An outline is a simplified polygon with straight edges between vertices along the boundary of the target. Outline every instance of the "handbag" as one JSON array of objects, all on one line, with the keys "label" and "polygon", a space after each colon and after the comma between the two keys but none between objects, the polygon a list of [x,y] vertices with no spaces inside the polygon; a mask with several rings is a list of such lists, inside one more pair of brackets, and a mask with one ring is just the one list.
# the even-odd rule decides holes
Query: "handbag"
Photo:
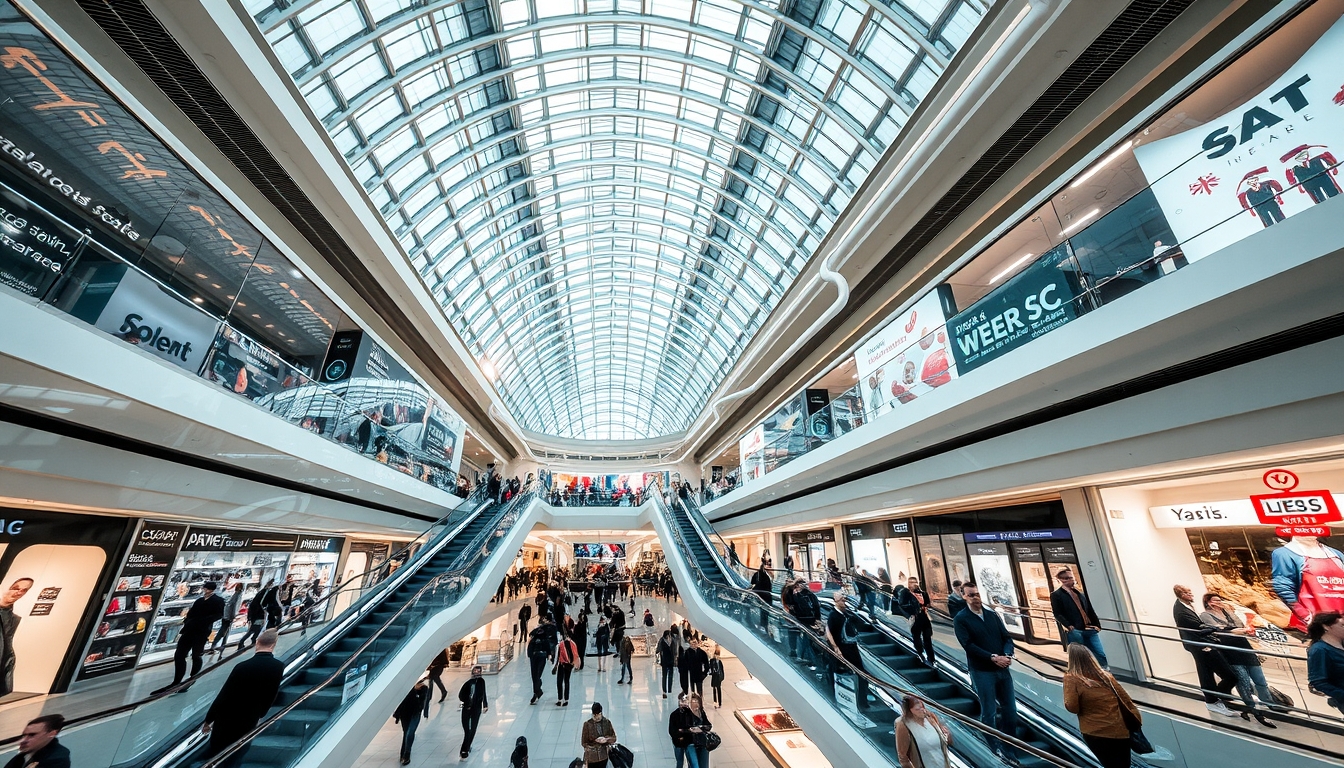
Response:
[{"label": "handbag", "polygon": [[618,743],[611,746],[608,756],[608,759],[612,768],[632,768],[633,764],[633,754],[631,750],[624,745]]},{"label": "handbag", "polygon": [[721,737],[715,732],[711,730],[705,733],[705,743],[704,745],[707,750],[712,752],[720,746],[722,742]]},{"label": "handbag", "polygon": [[1141,725],[1135,717],[1124,704],[1123,700],[1115,689],[1113,681],[1108,679],[1107,683],[1116,697],[1124,724],[1129,732],[1130,750],[1139,755],[1150,754],[1156,751],[1141,729]]}]

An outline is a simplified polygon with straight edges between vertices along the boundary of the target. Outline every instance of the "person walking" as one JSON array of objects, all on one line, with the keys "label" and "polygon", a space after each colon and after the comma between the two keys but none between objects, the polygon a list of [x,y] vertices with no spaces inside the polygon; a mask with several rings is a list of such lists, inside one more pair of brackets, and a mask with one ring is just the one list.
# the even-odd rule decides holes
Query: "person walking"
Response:
[{"label": "person walking", "polygon": [[687,643],[679,647],[677,652],[676,667],[680,684],[681,695],[686,696],[689,692],[689,685],[690,659],[688,655],[689,647],[689,641],[684,641]]},{"label": "person walking", "polygon": [[578,656],[577,644],[567,635],[563,635],[554,657],[552,673],[556,675],[557,693],[556,706],[567,706],[570,693],[570,679],[577,662]]},{"label": "person walking", "polygon": [[678,696],[678,707],[669,715],[669,733],[674,749],[677,768],[684,768],[688,763],[691,768],[707,768],[701,761],[701,756],[708,757],[708,748],[696,748],[696,737],[703,737],[711,728],[702,708],[698,715],[692,706],[692,697],[686,695]]},{"label": "person walking", "polygon": [[601,617],[595,633],[595,642],[598,661],[598,672],[605,671],[605,659],[610,650],[610,628],[605,617]]},{"label": "person walking", "polygon": [[529,659],[533,690],[533,694],[529,704],[534,706],[543,693],[542,678],[546,662],[554,659],[553,641],[554,633],[549,624],[549,618],[543,615],[538,625],[530,632],[527,652]]},{"label": "person walking", "polygon": [[528,635],[528,624],[532,616],[533,609],[531,603],[525,603],[519,608],[518,619],[520,629],[520,633],[523,637]]},{"label": "person walking", "polygon": [[906,588],[901,591],[898,606],[901,612],[907,616],[917,657],[925,659],[928,666],[932,667],[936,666],[931,623],[928,613],[929,598],[927,592],[921,588],[918,576],[908,577]]},{"label": "person walking", "polygon": [[672,631],[669,629],[664,631],[656,646],[655,653],[658,664],[661,668],[661,678],[660,687],[662,694],[662,698],[666,699],[671,691],[673,678],[678,659],[677,646],[672,637]]},{"label": "person walking", "polygon": [[[955,636],[966,653],[970,677],[980,705],[980,721],[1009,735],[1016,736],[1017,718],[1014,686],[1009,668],[1013,661],[1014,644],[999,615],[991,610],[985,610],[978,586],[972,582],[964,585],[962,594],[967,603],[967,608],[959,612],[954,620]],[[1016,761],[1015,750],[995,739],[990,741],[997,753],[1007,761]]]},{"label": "person walking", "polygon": [[720,654],[720,649],[716,646],[712,657],[709,661],[709,676],[715,704],[716,708],[721,708],[722,702],[722,687],[725,677],[725,669]]},{"label": "person walking", "polygon": [[440,693],[439,703],[441,703],[446,699],[447,693],[446,687],[442,681],[442,674],[449,664],[448,650],[444,648],[436,655],[427,668],[428,677],[428,681],[439,689]]},{"label": "person walking", "polygon": [[248,630],[239,641],[238,648],[241,652],[248,640],[255,641],[265,628],[265,620],[266,612],[261,598],[273,585],[273,581],[268,581],[261,591],[254,595],[248,605],[247,612]]},{"label": "person walking", "polygon": [[634,644],[630,637],[622,637],[621,643],[618,649],[618,655],[621,671],[622,680],[625,680],[628,674],[628,683],[633,685],[633,678],[632,661],[634,650]]},{"label": "person walking", "polygon": [[[855,691],[858,709],[862,712],[868,709],[868,683],[863,674],[864,666],[858,645],[859,630],[856,618],[850,615],[844,594],[837,592],[834,597],[834,606],[827,620],[827,636],[833,648],[856,672],[854,675]],[[835,684],[835,675],[844,671],[838,663],[832,665],[832,683]]]},{"label": "person walking", "polygon": [[701,647],[699,639],[693,639],[684,655],[687,659],[687,665],[691,692],[703,698],[703,682],[709,671],[709,658],[707,654]]},{"label": "person walking", "polygon": [[280,598],[280,588],[271,580],[271,586],[264,593],[258,596],[266,615],[266,628],[278,628],[282,621],[284,608]]},{"label": "person walking", "polygon": [[159,691],[165,690],[180,683],[186,675],[188,654],[191,658],[191,676],[194,677],[200,673],[203,662],[203,655],[211,630],[224,615],[225,601],[215,593],[217,585],[215,581],[206,581],[203,585],[203,594],[193,602],[186,614],[179,634],[174,656],[174,677],[172,683]]},{"label": "person walking", "polygon": [[947,768],[951,765],[948,753],[951,737],[950,731],[935,715],[926,708],[925,701],[917,695],[906,693],[903,699],[901,716],[895,722],[895,739],[898,758],[901,768]]},{"label": "person walking", "polygon": [[225,604],[223,616],[209,650],[209,654],[222,656],[227,647],[229,634],[234,620],[240,612],[241,602],[244,585],[241,581],[236,583],[233,590]]},{"label": "person walking", "polygon": [[1064,708],[1078,716],[1079,728],[1084,740],[1103,768],[1129,768],[1131,747],[1129,733],[1142,725],[1142,715],[1127,693],[1101,665],[1090,649],[1081,642],[1068,645],[1068,665],[1063,680]]},{"label": "person walking", "polygon": [[1254,635],[1254,630],[1246,627],[1217,593],[1208,593],[1203,596],[1202,601],[1205,610],[1199,615],[1202,622],[1219,630],[1211,639],[1223,647],[1218,649],[1236,677],[1235,687],[1247,710],[1241,713],[1242,720],[1250,720],[1252,715],[1260,725],[1272,729],[1278,728],[1257,709],[1252,693],[1258,694],[1262,706],[1273,704],[1273,697],[1263,671],[1259,657],[1248,638]]},{"label": "person walking", "polygon": [[[233,667],[207,712],[201,730],[210,737],[206,758],[214,757],[254,729],[276,702],[284,674],[285,664],[273,656],[278,639],[278,630],[271,629],[261,632],[257,639],[253,656]],[[247,748],[245,744],[232,758],[232,765],[242,765],[242,756]]]},{"label": "person walking", "polygon": [[488,703],[485,683],[482,674],[483,669],[479,664],[472,668],[470,678],[462,684],[458,694],[459,700],[462,704],[462,722],[464,737],[460,751],[460,758],[465,761],[469,756],[482,713],[488,711]]},{"label": "person walking", "polygon": [[610,749],[618,740],[614,727],[609,719],[603,717],[603,706],[595,701],[591,708],[592,717],[584,722],[581,734],[581,742],[584,752],[583,758],[586,768],[607,768]]},{"label": "person walking", "polygon": [[768,608],[773,602],[773,583],[763,563],[753,575],[750,582],[752,591],[762,600],[763,604],[760,610],[760,625],[763,631],[767,629],[769,612]]},{"label": "person walking", "polygon": [[588,643],[589,611],[581,610],[578,615],[578,619],[574,623],[573,629],[570,635],[577,648],[577,654],[576,659],[577,667],[580,671],[585,667],[586,653]]},{"label": "person walking", "polygon": [[420,679],[406,695],[393,713],[393,720],[401,726],[403,733],[400,751],[400,765],[409,765],[416,732],[422,718],[427,719],[432,695],[426,680]]},{"label": "person walking", "polygon": [[1308,685],[1327,697],[1327,703],[1344,713],[1344,616],[1338,612],[1324,611],[1315,614],[1308,626],[1308,635],[1311,641],[1307,653]]},{"label": "person walking", "polygon": [[60,744],[57,737],[65,722],[65,718],[60,713],[41,716],[30,720],[23,729],[17,743],[18,753],[6,763],[5,768],[71,768],[71,758],[68,748]]},{"label": "person walking", "polygon": [[1173,608],[1173,618],[1184,647],[1193,657],[1199,684],[1208,710],[1213,713],[1229,717],[1237,716],[1222,701],[1234,688],[1237,678],[1218,649],[1209,646],[1217,629],[1203,623],[1194,607],[1194,594],[1189,587],[1180,584],[1172,586],[1176,599]]},{"label": "person walking", "polygon": [[1071,570],[1066,568],[1059,571],[1055,576],[1061,586],[1050,594],[1051,607],[1056,620],[1064,631],[1064,644],[1066,648],[1073,643],[1081,643],[1090,649],[1103,669],[1109,669],[1108,660],[1103,647],[1100,635],[1100,622],[1088,596],[1076,588],[1076,580]]}]

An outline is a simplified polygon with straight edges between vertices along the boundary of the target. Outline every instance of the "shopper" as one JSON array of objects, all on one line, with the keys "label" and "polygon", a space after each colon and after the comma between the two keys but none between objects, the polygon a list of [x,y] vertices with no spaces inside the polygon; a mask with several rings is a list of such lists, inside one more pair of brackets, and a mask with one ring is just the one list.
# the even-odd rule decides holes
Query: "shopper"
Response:
[{"label": "shopper", "polygon": [[760,610],[760,626],[763,631],[767,630],[769,613],[768,608],[773,602],[773,587],[771,579],[763,563],[753,575],[750,583],[752,591],[762,600],[763,604]]},{"label": "shopper", "polygon": [[1254,636],[1254,630],[1246,627],[1217,593],[1208,593],[1203,596],[1202,602],[1205,609],[1199,616],[1204,624],[1215,627],[1219,631],[1211,638],[1222,647],[1218,649],[1236,677],[1236,689],[1248,711],[1240,713],[1244,720],[1250,720],[1252,716],[1263,726],[1272,729],[1278,728],[1256,708],[1252,692],[1257,693],[1262,704],[1268,705],[1274,702],[1258,656],[1247,636]]},{"label": "shopper", "polygon": [[446,699],[447,693],[446,687],[442,681],[442,675],[449,664],[449,659],[447,649],[445,648],[440,650],[427,668],[428,677],[428,681],[439,689],[440,693],[439,703],[441,703]]},{"label": "shopper", "polygon": [[678,659],[677,646],[672,637],[672,630],[665,630],[656,647],[655,652],[661,671],[661,686],[662,698],[666,699],[671,691],[673,678]]},{"label": "shopper", "polygon": [[709,658],[707,654],[701,647],[699,639],[693,639],[684,654],[689,677],[690,691],[703,698],[703,682],[709,671]]},{"label": "shopper", "polygon": [[716,646],[712,657],[709,661],[709,676],[713,693],[713,697],[716,708],[721,708],[722,702],[722,687],[725,677],[725,669],[720,654],[720,649]]},{"label": "shopper", "polygon": [[[1014,685],[1009,668],[1013,661],[1014,646],[1011,637],[998,614],[991,610],[985,610],[978,586],[972,582],[963,585],[962,595],[967,603],[967,608],[959,612],[954,620],[954,630],[958,641],[966,653],[970,677],[980,705],[980,721],[1009,735],[1016,735],[1017,718]],[[990,743],[1007,762],[1016,760],[1015,750],[995,739]]]},{"label": "shopper", "polygon": [[191,658],[191,677],[200,674],[203,662],[203,653],[211,631],[224,615],[225,605],[223,598],[214,593],[218,584],[213,581],[207,581],[202,585],[203,594],[192,603],[185,616],[179,634],[174,656],[174,677],[171,684],[160,691],[181,683],[186,674],[188,654]]},{"label": "shopper", "polygon": [[223,615],[210,648],[210,654],[222,656],[227,646],[229,633],[234,620],[240,611],[242,596],[244,589],[243,581],[239,581],[235,585],[233,590],[226,602]]},{"label": "shopper", "polygon": [[526,602],[519,608],[518,616],[518,620],[521,636],[528,636],[528,624],[532,616],[532,605]]},{"label": "shopper", "polygon": [[261,599],[265,592],[273,586],[273,580],[267,582],[263,588],[254,596],[248,605],[247,612],[248,630],[240,640],[237,649],[241,651],[249,640],[255,641],[264,629],[266,612]]},{"label": "shopper", "polygon": [[650,609],[646,608],[643,617],[643,623],[646,628],[653,628],[655,625],[655,620]]},{"label": "shopper", "polygon": [[533,629],[529,635],[529,640],[527,652],[529,658],[533,689],[533,694],[529,704],[534,706],[543,693],[542,678],[547,661],[554,659],[554,651],[552,645],[554,633],[550,626],[549,618],[543,614],[538,626]]},{"label": "shopper", "polygon": [[528,761],[528,748],[526,736],[521,736],[516,739],[515,747],[510,757],[509,768],[529,768]]},{"label": "shopper", "polygon": [[[214,757],[254,729],[276,702],[284,674],[285,664],[273,656],[278,639],[278,630],[272,629],[261,632],[257,640],[253,656],[233,667],[208,710],[201,731],[211,737],[205,757]],[[243,748],[232,757],[232,764],[242,765]]]},{"label": "shopper", "polygon": [[[858,644],[859,626],[857,618],[850,615],[844,594],[836,593],[834,599],[834,607],[827,620],[827,633],[831,644],[839,655],[855,670],[854,679],[857,704],[860,711],[865,711],[868,707],[868,683],[866,677],[862,674],[864,667]],[[845,671],[836,663],[832,672],[832,684],[836,675]]]},{"label": "shopper", "polygon": [[906,693],[903,700],[902,713],[895,723],[895,738],[898,759],[902,768],[949,768],[948,748],[951,742],[951,733],[932,712],[928,711],[924,700],[917,695]]},{"label": "shopper", "polygon": [[633,686],[633,678],[632,661],[634,650],[634,644],[630,637],[622,637],[620,645],[618,649],[618,656],[621,672],[621,677],[623,681],[628,677],[628,683]]},{"label": "shopper", "polygon": [[400,751],[400,765],[409,765],[416,732],[422,718],[428,719],[432,694],[426,680],[421,679],[413,686],[393,713],[393,719],[402,727],[403,735]]},{"label": "shopper", "polygon": [[1060,585],[1050,596],[1053,615],[1063,631],[1065,648],[1074,643],[1084,644],[1092,653],[1103,669],[1109,669],[1108,660],[1103,647],[1100,635],[1100,622],[1088,596],[1077,589],[1076,580],[1071,570],[1066,568],[1059,571],[1055,576]]},{"label": "shopper", "polygon": [[1311,688],[1326,696],[1329,704],[1344,714],[1344,616],[1337,612],[1329,611],[1315,614],[1308,626],[1308,635],[1311,641],[1307,655],[1308,682]]},{"label": "shopper", "polygon": [[792,594],[793,613],[796,620],[809,635],[799,635],[798,655],[801,660],[808,664],[809,669],[815,669],[816,657],[813,646],[816,637],[824,634],[820,624],[821,612],[820,602],[805,579],[800,577],[795,581],[795,588]]},{"label": "shopper", "polygon": [[464,737],[460,751],[460,758],[464,760],[468,758],[482,713],[488,711],[488,703],[485,683],[482,676],[483,669],[479,664],[472,668],[470,678],[464,682],[458,694],[462,707],[462,722]]},{"label": "shopper", "polygon": [[912,576],[908,578],[906,588],[901,591],[898,606],[901,612],[907,616],[917,656],[926,661],[928,666],[935,667],[936,665],[931,622],[927,611],[929,600],[927,592],[922,589],[918,577]]},{"label": "shopper", "polygon": [[266,613],[266,628],[278,628],[282,621],[284,607],[279,596],[279,588],[272,580],[270,588],[258,596]]},{"label": "shopper", "polygon": [[556,706],[567,706],[570,693],[570,679],[578,659],[578,647],[568,635],[563,635],[554,657],[554,663],[551,672],[556,676],[557,696]]},{"label": "shopper", "polygon": [[57,737],[65,722],[65,718],[58,714],[50,714],[31,719],[22,731],[17,744],[18,753],[6,763],[5,768],[71,768],[71,759],[68,748],[60,744]]},{"label": "shopper", "polygon": [[570,635],[577,648],[576,664],[579,670],[584,669],[586,662],[586,654],[588,642],[589,614],[588,610],[580,610]]},{"label": "shopper", "polygon": [[678,698],[679,707],[670,714],[669,721],[669,734],[673,744],[677,768],[681,768],[688,764],[692,768],[708,768],[709,755],[706,739],[712,726],[703,709],[701,698],[695,694]]},{"label": "shopper", "polygon": [[961,611],[965,609],[967,604],[963,594],[964,583],[959,580],[954,580],[952,584],[952,590],[947,599],[948,611],[949,617],[954,619]]},{"label": "shopper", "polygon": [[583,758],[586,768],[606,768],[611,746],[617,742],[617,736],[611,721],[602,716],[603,708],[600,703],[594,702],[591,707],[592,717],[584,722],[581,735],[581,743],[584,750]]},{"label": "shopper", "polygon": [[605,617],[601,617],[595,633],[595,642],[598,659],[598,672],[605,671],[605,658],[608,654],[610,650],[610,628]]},{"label": "shopper", "polygon": [[1193,657],[1199,685],[1202,690],[1207,709],[1216,714],[1231,717],[1237,716],[1221,700],[1234,689],[1237,678],[1218,649],[1210,647],[1216,628],[1204,624],[1195,608],[1193,591],[1185,585],[1174,585],[1173,590],[1177,598],[1173,606],[1173,618],[1184,647]]},{"label": "shopper", "polygon": [[1068,648],[1068,665],[1063,680],[1064,708],[1078,716],[1079,728],[1084,740],[1097,758],[1103,768],[1130,768],[1130,731],[1138,728],[1142,722],[1141,714],[1123,687],[1104,669],[1089,648],[1081,643],[1073,643]]}]

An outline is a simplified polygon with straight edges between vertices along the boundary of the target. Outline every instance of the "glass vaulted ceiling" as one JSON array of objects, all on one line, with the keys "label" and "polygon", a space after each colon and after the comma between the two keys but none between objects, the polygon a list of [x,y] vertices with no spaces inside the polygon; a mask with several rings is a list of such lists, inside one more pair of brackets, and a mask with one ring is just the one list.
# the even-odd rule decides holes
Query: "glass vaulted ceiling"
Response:
[{"label": "glass vaulted ceiling", "polygon": [[497,388],[520,425],[537,433],[600,441],[673,435],[689,426],[983,14],[988,0],[249,0],[248,9],[468,347],[497,371]]}]

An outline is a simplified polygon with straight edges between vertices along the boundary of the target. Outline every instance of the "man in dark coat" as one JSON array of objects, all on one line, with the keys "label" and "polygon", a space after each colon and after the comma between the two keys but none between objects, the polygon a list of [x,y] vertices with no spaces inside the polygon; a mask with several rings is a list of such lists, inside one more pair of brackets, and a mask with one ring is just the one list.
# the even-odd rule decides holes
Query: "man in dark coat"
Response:
[{"label": "man in dark coat", "polygon": [[482,712],[488,711],[488,706],[485,683],[482,677],[482,667],[478,665],[472,668],[471,676],[462,686],[459,692],[459,699],[462,704],[462,722],[464,730],[464,738],[459,756],[464,760],[468,758]]},{"label": "man in dark coat", "polygon": [[449,666],[449,658],[446,648],[441,650],[431,662],[427,669],[429,682],[440,690],[439,704],[446,700],[447,692],[441,678],[444,671]]},{"label": "man in dark coat", "polygon": [[[257,639],[254,656],[234,666],[206,714],[202,730],[211,737],[206,757],[213,757],[254,729],[276,701],[284,674],[285,664],[273,656],[278,637],[278,630],[270,629],[262,632]],[[233,764],[240,764],[245,747],[233,756]]]},{"label": "man in dark coat", "polygon": [[69,750],[58,742],[57,735],[65,723],[65,718],[58,714],[40,716],[30,721],[23,730],[18,742],[18,754],[5,764],[5,768],[72,768]]},{"label": "man in dark coat", "polygon": [[698,694],[703,698],[703,682],[709,671],[709,658],[707,653],[701,648],[698,640],[692,639],[690,643],[690,648],[684,652],[689,678],[691,692]]},{"label": "man in dark coat", "polygon": [[539,625],[530,632],[527,650],[530,664],[531,677],[533,686],[533,695],[529,703],[534,705],[543,693],[542,682],[542,677],[547,661],[554,658],[555,640],[555,632],[547,615],[542,614]]},{"label": "man in dark coat", "polygon": [[904,589],[900,590],[899,603],[900,612],[909,618],[909,625],[917,656],[924,658],[931,667],[936,666],[931,624],[928,614],[929,597],[926,591],[922,589],[918,577],[910,576]]},{"label": "man in dark coat", "polygon": [[21,618],[13,612],[13,608],[16,602],[24,596],[34,585],[33,579],[25,577],[15,580],[0,596],[0,696],[14,691],[14,672],[16,665],[16,658],[13,648],[15,634]]},{"label": "man in dark coat", "polygon": [[1185,648],[1192,655],[1196,668],[1198,682],[1208,709],[1213,713],[1235,718],[1235,713],[1227,707],[1223,700],[1235,687],[1238,678],[1227,663],[1220,650],[1209,646],[1219,642],[1214,636],[1219,627],[1203,624],[1198,611],[1193,607],[1194,595],[1191,589],[1183,585],[1174,585],[1173,591],[1177,599],[1173,606],[1173,619]]},{"label": "man in dark coat", "polygon": [[206,581],[203,585],[203,595],[194,601],[186,613],[179,635],[174,657],[174,677],[172,685],[178,685],[186,675],[187,655],[191,656],[192,663],[191,676],[196,676],[202,668],[204,650],[212,628],[224,617],[225,601],[215,593],[217,586],[214,581]]},{"label": "man in dark coat", "polygon": [[1100,665],[1105,669],[1109,669],[1108,661],[1099,635],[1100,623],[1096,613],[1087,595],[1076,588],[1076,579],[1070,569],[1062,569],[1055,575],[1061,586],[1051,594],[1051,604],[1054,615],[1064,632],[1063,640],[1065,647],[1074,643],[1081,643],[1090,649]]},{"label": "man in dark coat", "polygon": [[[978,585],[969,582],[963,586],[963,594],[968,606],[959,612],[953,622],[955,635],[966,654],[970,678],[980,704],[980,721],[1009,735],[1016,735],[1017,715],[1014,684],[1009,668],[1012,664],[1015,647],[1004,623],[994,610],[985,609]],[[996,754],[1016,760],[1016,750],[992,737],[990,743]]]}]

